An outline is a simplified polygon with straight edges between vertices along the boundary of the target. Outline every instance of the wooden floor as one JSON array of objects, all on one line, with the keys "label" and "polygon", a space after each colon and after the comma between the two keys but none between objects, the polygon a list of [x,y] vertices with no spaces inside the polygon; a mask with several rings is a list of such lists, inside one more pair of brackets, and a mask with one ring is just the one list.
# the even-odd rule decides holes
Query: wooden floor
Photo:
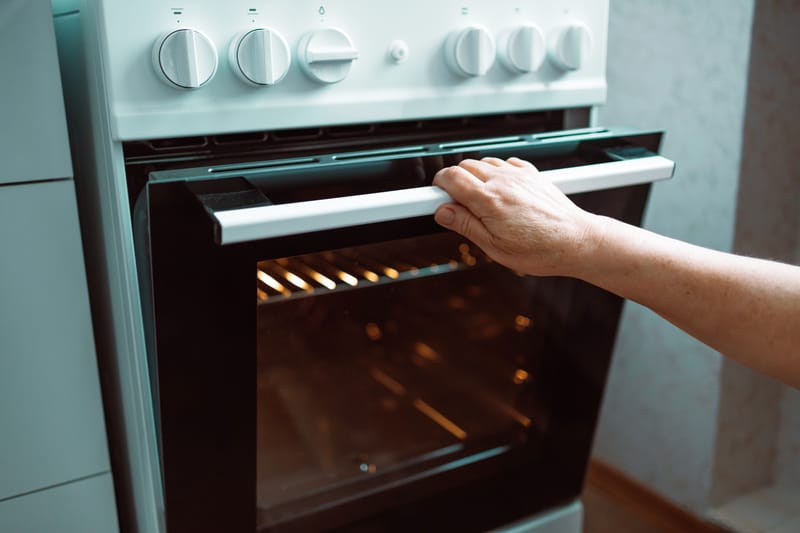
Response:
[{"label": "wooden floor", "polygon": [[669,533],[698,532],[719,533],[728,531],[719,526],[703,521],[685,510],[676,506],[649,489],[602,463],[593,461],[590,466],[582,499],[584,506],[584,533]]}]

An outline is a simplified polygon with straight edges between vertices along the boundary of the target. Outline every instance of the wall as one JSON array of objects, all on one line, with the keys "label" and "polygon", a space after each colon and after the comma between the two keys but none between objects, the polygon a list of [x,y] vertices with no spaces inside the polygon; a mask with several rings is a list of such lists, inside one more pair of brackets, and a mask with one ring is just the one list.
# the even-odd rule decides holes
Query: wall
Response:
[{"label": "wall", "polygon": [[[662,153],[678,162],[674,180],[655,185],[644,224],[653,231],[716,249],[730,250],[733,240],[747,80],[748,57],[754,0],[611,0],[608,61],[609,99],[598,115],[600,124],[664,129],[667,133]],[[595,455],[698,513],[705,509],[712,483],[717,421],[720,405],[721,357],[644,308],[628,302],[625,309],[595,445]]]},{"label": "wall", "polygon": [[[754,13],[741,163],[735,221],[734,252],[789,262],[799,260],[800,240],[800,169],[795,154],[800,146],[800,127],[797,98],[800,81],[797,29],[800,24],[800,3],[792,0],[758,0]],[[800,487],[800,396],[797,392],[729,361],[724,361],[721,385],[721,415],[718,421],[712,504],[719,505],[736,497],[774,482]]]},{"label": "wall", "polygon": [[[668,132],[663,152],[679,163],[674,181],[655,186],[645,225],[654,231],[713,248],[800,264],[800,167],[795,160],[800,144],[800,69],[797,30],[800,25],[800,3],[792,0],[718,0],[703,3],[633,0],[611,0],[609,55],[609,103],[599,114],[601,124],[663,127]],[[800,490],[800,392],[757,374],[705,348],[643,308],[629,303],[625,311],[595,446],[596,455],[699,514],[774,484],[793,493]]]},{"label": "wall", "polygon": [[775,484],[796,490],[800,490],[800,391],[784,386],[779,430],[777,438],[777,451],[775,459],[773,479]]}]

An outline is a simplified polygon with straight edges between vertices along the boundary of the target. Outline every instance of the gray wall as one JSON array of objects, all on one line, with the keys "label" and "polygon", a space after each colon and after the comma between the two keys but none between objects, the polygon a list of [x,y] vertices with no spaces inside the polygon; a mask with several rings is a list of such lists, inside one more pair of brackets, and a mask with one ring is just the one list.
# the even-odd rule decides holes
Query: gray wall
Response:
[{"label": "gray wall", "polygon": [[[750,32],[754,0],[611,0],[608,58],[609,99],[599,114],[600,124],[663,128],[667,133],[662,153],[678,162],[674,180],[655,185],[644,224],[653,231],[712,248],[730,250],[733,238],[745,105]],[[697,512],[704,510],[712,480],[720,384],[721,356],[684,334],[645,308],[629,303],[625,309],[595,445],[595,455]]]},{"label": "gray wall", "polygon": [[[674,181],[655,186],[644,225],[657,232],[717,249],[787,261],[800,261],[800,168],[795,159],[800,146],[800,37],[800,2],[790,0],[713,0],[702,2],[684,0],[611,0],[609,51],[609,102],[599,114],[601,124],[664,128],[667,132],[664,153],[678,162]],[[669,325],[647,309],[628,303],[625,310],[595,446],[595,455],[699,514],[757,488],[776,483],[800,488],[800,393],[729,361]]]},{"label": "gray wall", "polygon": [[[759,0],[756,4],[753,27],[746,116],[736,217],[734,250],[740,253],[800,264],[800,165],[798,161],[800,142],[800,4],[795,0]],[[723,403],[737,406],[736,422],[720,428],[717,447],[721,452],[717,472],[727,477],[715,477],[716,485],[725,486],[724,480],[737,471],[735,478],[739,485],[751,488],[761,479],[769,478],[767,482],[800,488],[800,392],[744,370],[728,370],[736,365],[726,361],[724,373],[740,375],[735,385],[723,382]]]}]

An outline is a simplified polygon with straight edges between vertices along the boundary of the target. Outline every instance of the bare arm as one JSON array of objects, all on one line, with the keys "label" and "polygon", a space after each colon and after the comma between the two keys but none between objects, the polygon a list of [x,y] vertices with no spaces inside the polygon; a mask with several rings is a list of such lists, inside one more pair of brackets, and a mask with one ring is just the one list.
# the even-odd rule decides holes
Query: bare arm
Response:
[{"label": "bare arm", "polygon": [[800,388],[800,267],[722,253],[668,238],[607,218],[587,213],[576,206],[554,186],[540,177],[532,165],[518,159],[503,160],[487,158],[481,161],[467,160],[456,167],[448,167],[437,173],[433,183],[446,190],[459,203],[442,206],[435,215],[439,223],[464,235],[500,263],[528,274],[569,276],[581,279],[646,306],[708,345],[741,363]]}]

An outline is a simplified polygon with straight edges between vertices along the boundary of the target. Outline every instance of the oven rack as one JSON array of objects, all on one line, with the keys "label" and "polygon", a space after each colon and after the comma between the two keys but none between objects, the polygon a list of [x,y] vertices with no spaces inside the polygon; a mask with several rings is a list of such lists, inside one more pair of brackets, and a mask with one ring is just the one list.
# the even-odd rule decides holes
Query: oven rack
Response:
[{"label": "oven rack", "polygon": [[256,271],[257,284],[256,297],[259,305],[276,303],[330,293],[352,290],[455,272],[491,262],[490,258],[476,247],[462,241],[450,254],[437,253],[424,255],[400,251],[393,253],[389,247],[378,250],[363,251],[354,248],[258,262]]}]

